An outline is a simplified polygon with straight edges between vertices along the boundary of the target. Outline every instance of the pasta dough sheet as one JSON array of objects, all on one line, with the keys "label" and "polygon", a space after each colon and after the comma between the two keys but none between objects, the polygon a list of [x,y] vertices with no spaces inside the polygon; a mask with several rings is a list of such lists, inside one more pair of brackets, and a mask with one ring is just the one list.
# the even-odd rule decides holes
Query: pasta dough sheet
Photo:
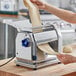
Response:
[{"label": "pasta dough sheet", "polygon": [[59,53],[54,51],[49,45],[47,42],[46,44],[44,44],[38,45],[38,48],[42,51],[49,54],[54,55],[60,54]]},{"label": "pasta dough sheet", "polygon": [[[29,0],[24,0],[24,3],[26,7],[28,7],[29,12],[31,21],[32,23],[32,27],[35,26],[41,26],[41,23],[39,11],[38,7]],[[48,43],[46,44],[38,45],[38,48],[42,51],[46,53],[55,55],[58,54],[58,53],[53,50],[49,45]],[[33,33],[40,32],[44,31],[42,29],[41,27],[40,29],[36,30],[33,29]]]},{"label": "pasta dough sheet", "polygon": [[[40,17],[39,10],[37,6],[38,5],[33,4],[30,0],[24,0],[24,3],[26,7],[28,7],[30,17],[32,25],[32,27],[37,26],[41,26],[41,22]],[[34,30],[33,28],[33,33],[40,32],[42,31],[42,28],[41,28],[37,30]]]}]

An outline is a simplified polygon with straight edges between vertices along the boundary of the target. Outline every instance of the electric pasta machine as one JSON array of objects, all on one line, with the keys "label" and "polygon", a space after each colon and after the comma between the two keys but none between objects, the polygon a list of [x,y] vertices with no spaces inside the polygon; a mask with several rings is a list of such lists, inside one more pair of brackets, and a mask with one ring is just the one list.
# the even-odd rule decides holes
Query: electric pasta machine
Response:
[{"label": "electric pasta machine", "polygon": [[[62,37],[59,29],[55,28],[54,25],[50,25],[50,26],[41,27],[45,30],[42,32],[37,33],[33,33],[30,31],[25,31],[27,30],[23,31],[22,31],[17,34],[16,41],[16,57],[17,61],[16,59],[16,64],[19,65],[35,69],[45,66],[50,65],[56,63],[60,62],[59,61],[55,55],[52,55],[48,54],[52,51],[51,50],[47,51],[49,52],[43,51],[37,47],[42,44],[42,45],[48,43],[49,43],[50,48],[51,46],[50,47],[51,42],[52,42],[57,40],[58,42],[57,47],[58,45],[58,49],[57,49],[60,54],[62,51]],[[40,27],[37,27],[35,28],[34,29],[38,30],[36,29]],[[46,48],[44,47],[43,47],[44,49]],[[47,50],[49,49],[48,47]]]},{"label": "electric pasta machine", "polygon": [[[61,62],[57,59],[56,55],[53,54],[55,53],[51,50],[49,50],[49,48],[50,46],[51,49],[51,42],[54,42],[52,46],[54,47],[56,44],[57,48],[57,49],[55,48],[54,50],[57,52],[62,53],[62,37],[60,29],[57,28],[55,24],[48,24],[45,26],[41,25],[43,26],[37,27],[32,27],[31,22],[30,24],[29,20],[25,20],[19,21],[14,22],[9,20],[7,20],[4,22],[8,24],[8,25],[12,26],[17,29],[18,32],[16,38],[16,62],[15,60],[16,65],[18,65],[28,67],[34,69],[35,69],[46,66],[50,65]],[[40,28],[44,29],[43,30],[42,32],[38,32],[34,33],[33,34],[32,29],[37,30]],[[44,48],[43,49],[45,50],[40,49],[39,45],[45,45],[43,44],[47,44],[49,45],[49,47],[47,45],[42,47]],[[46,48],[46,46],[48,47]]]}]

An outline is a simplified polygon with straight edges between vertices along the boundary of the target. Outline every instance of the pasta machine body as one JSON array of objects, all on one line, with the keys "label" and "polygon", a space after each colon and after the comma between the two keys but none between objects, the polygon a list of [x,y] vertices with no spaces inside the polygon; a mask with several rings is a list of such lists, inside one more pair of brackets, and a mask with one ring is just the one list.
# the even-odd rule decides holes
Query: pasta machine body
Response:
[{"label": "pasta machine body", "polygon": [[58,52],[61,53],[62,51],[62,36],[60,31],[61,30],[57,28],[53,25],[47,25],[49,26],[44,26],[31,28],[36,30],[40,28],[44,29],[43,30],[43,32],[40,32],[34,33],[31,31],[26,30],[18,32],[16,39],[16,61],[15,61],[17,66],[18,65],[19,65],[27,67],[34,69],[40,68],[46,66],[57,63],[61,62],[57,59],[56,55],[51,55],[47,53],[42,51],[37,47],[38,45],[48,43],[50,46],[51,47],[50,43],[51,45],[51,42],[57,41],[54,43],[56,43],[57,49],[54,49]]}]

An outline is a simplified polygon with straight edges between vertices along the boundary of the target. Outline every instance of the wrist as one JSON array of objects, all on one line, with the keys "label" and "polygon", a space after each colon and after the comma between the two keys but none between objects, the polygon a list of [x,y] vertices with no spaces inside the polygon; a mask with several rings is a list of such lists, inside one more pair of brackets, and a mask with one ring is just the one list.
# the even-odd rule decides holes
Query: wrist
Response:
[{"label": "wrist", "polygon": [[44,6],[43,10],[47,10],[48,5],[49,4],[45,2],[44,5]]},{"label": "wrist", "polygon": [[45,3],[45,7],[44,10],[49,11],[53,10],[52,9],[52,5],[51,5],[47,3]]}]

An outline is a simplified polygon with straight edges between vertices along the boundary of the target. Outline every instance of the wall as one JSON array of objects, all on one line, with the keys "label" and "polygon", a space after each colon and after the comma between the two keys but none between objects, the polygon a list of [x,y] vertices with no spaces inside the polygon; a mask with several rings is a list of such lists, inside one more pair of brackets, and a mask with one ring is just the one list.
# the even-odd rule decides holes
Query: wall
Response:
[{"label": "wall", "polygon": [[63,8],[69,8],[69,1],[71,0],[60,0],[60,4],[61,2],[60,6]]},{"label": "wall", "polygon": [[23,0],[19,0],[19,9],[25,9],[26,8],[23,3]]}]

